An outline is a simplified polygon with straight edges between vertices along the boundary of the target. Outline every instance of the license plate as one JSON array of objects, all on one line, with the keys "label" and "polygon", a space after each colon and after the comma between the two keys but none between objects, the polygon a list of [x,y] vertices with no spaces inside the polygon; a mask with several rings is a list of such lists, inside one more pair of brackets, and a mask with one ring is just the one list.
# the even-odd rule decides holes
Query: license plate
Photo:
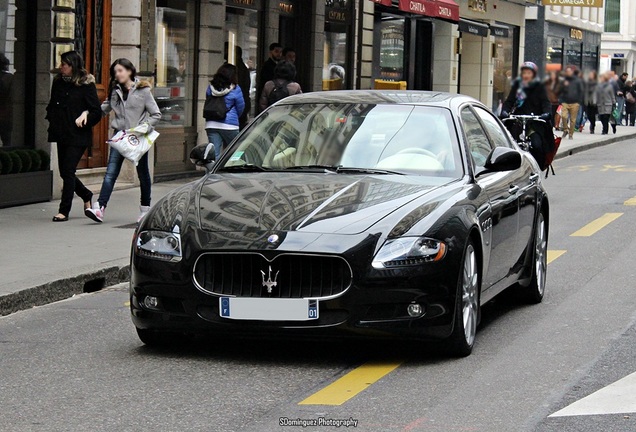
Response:
[{"label": "license plate", "polygon": [[220,316],[224,318],[239,320],[289,321],[304,321],[318,319],[318,301],[309,299],[256,298],[238,297],[221,297],[219,300]]}]

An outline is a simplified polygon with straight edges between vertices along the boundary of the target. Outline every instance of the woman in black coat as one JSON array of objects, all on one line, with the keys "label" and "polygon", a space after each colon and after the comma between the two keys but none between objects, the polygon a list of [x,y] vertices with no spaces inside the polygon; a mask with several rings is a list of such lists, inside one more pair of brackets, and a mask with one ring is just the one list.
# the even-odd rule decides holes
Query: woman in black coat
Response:
[{"label": "woman in black coat", "polygon": [[[533,62],[524,62],[521,67],[520,77],[514,81],[509,95],[503,105],[501,117],[506,119],[510,114],[521,115],[536,115],[546,122],[534,121],[529,122],[528,126],[531,145],[530,152],[537,161],[541,170],[545,169],[545,154],[554,150],[554,136],[552,130],[552,123],[551,104],[545,86],[538,78],[538,68]],[[510,132],[517,140],[521,132],[521,125],[507,122]]]},{"label": "woman in black coat", "polygon": [[92,129],[101,119],[102,115],[94,78],[84,68],[84,64],[80,55],[75,50],[61,54],[60,72],[54,79],[51,91],[51,97],[47,109],[47,118],[49,122],[48,141],[57,143],[59,172],[63,182],[62,196],[59,208],[59,213],[53,218],[53,222],[62,222],[68,220],[74,193],[84,200],[85,211],[91,208],[92,192],[82,184],[76,175],[76,168],[84,153],[92,144]]}]

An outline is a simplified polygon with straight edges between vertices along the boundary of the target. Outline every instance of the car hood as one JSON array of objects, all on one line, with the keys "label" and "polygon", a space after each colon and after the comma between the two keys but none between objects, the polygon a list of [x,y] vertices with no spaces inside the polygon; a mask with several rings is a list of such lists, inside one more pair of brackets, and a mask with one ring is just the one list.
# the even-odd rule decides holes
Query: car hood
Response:
[{"label": "car hood", "polygon": [[199,215],[202,229],[214,232],[244,232],[248,237],[250,232],[275,231],[297,231],[311,233],[359,234],[408,203],[434,190],[451,180],[430,177],[391,175],[354,175],[311,173],[250,173],[246,174],[211,174],[202,185],[199,200]]}]

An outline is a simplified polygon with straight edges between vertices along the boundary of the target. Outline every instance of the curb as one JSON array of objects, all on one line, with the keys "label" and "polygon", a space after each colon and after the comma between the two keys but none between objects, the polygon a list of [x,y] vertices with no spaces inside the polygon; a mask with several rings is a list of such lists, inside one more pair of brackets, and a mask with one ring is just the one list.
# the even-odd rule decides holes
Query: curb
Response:
[{"label": "curb", "polygon": [[66,299],[78,294],[98,291],[106,287],[120,283],[129,281],[130,277],[130,266],[127,265],[122,267],[118,266],[109,267],[75,276],[64,278],[40,285],[22,290],[0,297],[0,316],[8,315],[18,311]]},{"label": "curb", "polygon": [[612,144],[617,142],[624,141],[630,139],[636,138],[636,132],[628,135],[616,136],[611,137],[604,140],[586,144],[581,145],[558,154],[555,156],[555,160],[564,158],[579,153],[596,148]]}]

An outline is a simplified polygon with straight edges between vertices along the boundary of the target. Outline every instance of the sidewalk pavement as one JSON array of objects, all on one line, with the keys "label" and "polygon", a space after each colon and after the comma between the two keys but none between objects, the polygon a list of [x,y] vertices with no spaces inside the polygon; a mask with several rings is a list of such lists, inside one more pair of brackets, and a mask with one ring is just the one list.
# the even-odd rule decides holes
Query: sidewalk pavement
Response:
[{"label": "sidewalk pavement", "polygon": [[[94,291],[129,279],[129,260],[133,231],[138,213],[139,188],[117,190],[113,193],[103,224],[96,224],[83,215],[83,205],[77,197],[68,223],[54,223],[50,220],[57,212],[59,201],[29,205],[0,210],[0,316],[31,307],[67,298],[79,293]],[[576,133],[573,140],[563,139],[557,158],[563,157],[592,148],[631,138],[636,138],[636,127],[619,126],[617,135],[592,135],[588,132]],[[155,202],[171,190],[194,179],[153,184],[153,201]],[[601,130],[599,123],[597,130]]]}]

